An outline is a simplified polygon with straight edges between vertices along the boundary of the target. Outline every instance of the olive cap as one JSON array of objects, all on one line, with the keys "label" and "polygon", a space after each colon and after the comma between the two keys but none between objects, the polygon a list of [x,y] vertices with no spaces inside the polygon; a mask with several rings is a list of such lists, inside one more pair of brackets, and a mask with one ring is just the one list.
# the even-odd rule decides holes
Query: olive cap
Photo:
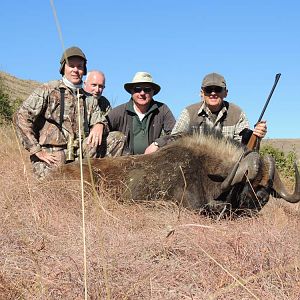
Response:
[{"label": "olive cap", "polygon": [[209,73],[211,74],[207,74],[203,79],[201,87],[213,86],[217,86],[221,87],[226,88],[226,83],[225,78],[221,75],[217,73]]},{"label": "olive cap", "polygon": [[77,47],[73,46],[65,50],[63,54],[62,55],[60,62],[61,65],[59,71],[61,75],[64,75],[64,68],[66,61],[67,60],[71,57],[76,56],[81,57],[84,61],[85,62],[84,75],[88,74],[87,73],[87,69],[86,66],[87,60],[85,55],[81,49]]}]

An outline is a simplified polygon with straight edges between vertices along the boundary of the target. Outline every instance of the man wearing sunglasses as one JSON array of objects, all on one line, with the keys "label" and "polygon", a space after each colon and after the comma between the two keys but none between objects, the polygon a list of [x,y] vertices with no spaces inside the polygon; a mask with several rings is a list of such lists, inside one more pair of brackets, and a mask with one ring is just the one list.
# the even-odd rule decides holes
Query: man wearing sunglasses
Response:
[{"label": "man wearing sunglasses", "polygon": [[[241,142],[246,143],[249,136],[249,123],[245,114],[237,105],[223,100],[227,97],[228,91],[225,79],[222,75],[215,73],[210,73],[204,77],[201,87],[201,102],[188,106],[183,110],[172,131],[172,134],[190,132],[196,129],[202,131],[203,131],[204,126],[209,126],[219,131],[225,136]],[[253,133],[260,138],[263,138],[266,134],[267,130],[266,121],[261,121],[260,123],[256,124]]]},{"label": "man wearing sunglasses", "polygon": [[[124,84],[125,89],[131,96],[129,102],[123,104],[111,110],[107,115],[108,125],[110,132],[110,137],[112,132],[120,132],[124,135],[125,143],[122,155],[123,154],[140,154],[149,153],[155,151],[158,147],[155,141],[157,139],[162,135],[171,133],[175,123],[175,119],[171,111],[166,104],[153,99],[154,95],[158,94],[160,90],[160,86],[154,82],[151,74],[144,72],[137,72],[133,78],[132,82]],[[111,144],[108,140],[108,145]]]}]

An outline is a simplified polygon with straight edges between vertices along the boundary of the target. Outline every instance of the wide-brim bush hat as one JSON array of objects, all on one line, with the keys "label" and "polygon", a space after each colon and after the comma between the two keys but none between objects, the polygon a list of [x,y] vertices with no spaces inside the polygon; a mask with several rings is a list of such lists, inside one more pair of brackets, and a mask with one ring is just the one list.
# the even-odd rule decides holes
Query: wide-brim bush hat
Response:
[{"label": "wide-brim bush hat", "polygon": [[133,87],[140,83],[147,83],[152,86],[152,87],[154,91],[154,95],[158,94],[161,88],[157,83],[155,83],[151,74],[147,72],[137,72],[130,83],[125,83],[124,86],[125,90],[129,93],[131,94],[132,92]]}]

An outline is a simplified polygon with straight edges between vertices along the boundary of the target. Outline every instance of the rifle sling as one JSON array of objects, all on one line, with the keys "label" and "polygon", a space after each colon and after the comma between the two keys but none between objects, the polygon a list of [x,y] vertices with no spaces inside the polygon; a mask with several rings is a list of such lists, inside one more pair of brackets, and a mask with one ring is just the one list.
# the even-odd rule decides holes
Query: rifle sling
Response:
[{"label": "rifle sling", "polygon": [[87,112],[86,97],[83,97],[83,106],[84,110],[83,108],[84,113],[83,111],[84,115],[84,124],[83,124],[85,136],[87,137],[89,134],[89,128],[88,121]]},{"label": "rifle sling", "polygon": [[58,88],[60,89],[60,117],[59,126],[62,131],[62,125],[64,118],[65,101],[65,88],[63,87]]},{"label": "rifle sling", "polygon": [[[65,90],[67,90],[63,87],[60,87],[60,114],[59,123],[58,125],[55,121],[49,120],[48,121],[52,123],[57,125],[63,134],[64,135],[62,128],[62,126],[64,119],[65,101]],[[83,97],[84,124],[83,123],[85,135],[87,137],[89,133],[88,119],[87,114],[86,97]]]}]

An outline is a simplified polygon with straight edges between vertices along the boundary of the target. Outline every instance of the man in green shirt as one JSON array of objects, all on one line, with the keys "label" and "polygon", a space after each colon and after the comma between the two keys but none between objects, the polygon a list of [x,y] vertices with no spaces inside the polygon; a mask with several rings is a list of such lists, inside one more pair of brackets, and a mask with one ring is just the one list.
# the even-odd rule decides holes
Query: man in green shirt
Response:
[{"label": "man in green shirt", "polygon": [[155,140],[159,138],[161,135],[170,134],[175,123],[175,119],[171,111],[166,104],[153,99],[154,95],[158,94],[160,90],[160,86],[154,82],[151,74],[144,72],[137,72],[131,82],[124,84],[124,89],[132,95],[129,101],[111,110],[107,115],[108,125],[110,132],[118,131],[123,133],[125,137],[125,143],[123,153],[130,154],[141,154],[148,153],[148,150],[152,147],[157,147]]}]

